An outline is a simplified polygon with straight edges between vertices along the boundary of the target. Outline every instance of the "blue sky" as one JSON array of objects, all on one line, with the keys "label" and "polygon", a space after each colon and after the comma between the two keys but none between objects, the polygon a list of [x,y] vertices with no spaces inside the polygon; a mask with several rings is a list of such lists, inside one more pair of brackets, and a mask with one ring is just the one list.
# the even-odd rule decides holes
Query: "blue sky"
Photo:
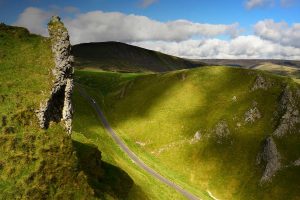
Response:
[{"label": "blue sky", "polygon": [[[105,40],[116,40],[154,49],[181,56],[188,57],[210,57],[213,55],[195,54],[191,53],[187,54],[181,51],[187,43],[197,42],[194,48],[203,47],[208,43],[213,44],[218,40],[218,47],[221,44],[228,45],[226,54],[222,54],[225,48],[221,49],[217,52],[218,56],[231,56],[251,57],[251,51],[234,53],[229,52],[232,45],[246,41],[250,42],[255,40],[255,49],[259,45],[269,45],[262,57],[281,58],[286,52],[277,52],[273,54],[268,51],[280,47],[292,47],[297,49],[292,49],[293,54],[289,55],[289,58],[295,58],[300,46],[299,42],[296,41],[298,38],[300,18],[300,4],[299,0],[229,0],[225,1],[217,0],[204,1],[196,0],[126,0],[71,0],[0,0],[0,21],[9,24],[14,24],[27,27],[30,31],[41,34],[46,35],[45,25],[49,17],[53,14],[59,14],[63,19],[70,30],[70,34],[73,39],[73,43],[102,41]],[[133,24],[135,28],[133,33],[129,31],[124,26],[122,30],[124,34],[120,35],[113,24]],[[89,32],[81,30],[90,27],[84,23],[89,23],[98,28]],[[289,41],[281,41],[280,37],[292,37]],[[181,33],[180,25],[184,29],[192,31]],[[159,29],[167,29],[161,32],[161,37],[157,36]],[[146,27],[135,25],[140,23],[147,23]],[[205,26],[202,24],[218,25],[218,27]],[[139,16],[132,20],[131,14]],[[185,20],[186,23],[177,22],[178,20]],[[98,34],[103,36],[101,37],[94,36]],[[108,27],[104,32],[103,27]],[[172,31],[178,31],[173,35]],[[147,19],[140,19],[143,17],[147,17]],[[95,23],[95,18],[99,20]],[[169,46],[174,46],[171,50]],[[101,18],[107,18],[106,21]],[[110,38],[111,35],[116,36]],[[296,42],[296,46],[292,44]],[[252,54],[255,57],[259,56]]]},{"label": "blue sky", "polygon": [[147,7],[141,6],[141,1],[133,0],[84,0],[86,1],[78,0],[12,0],[0,0],[0,20],[6,23],[10,24],[16,21],[19,15],[26,7],[37,7],[46,10],[52,9],[53,6],[62,7],[72,6],[77,8],[82,12],[86,12],[96,10],[109,11],[117,11],[129,14],[143,15],[161,21],[167,21],[179,19],[186,19],[194,22],[209,23],[220,23],[224,24],[238,22],[242,27],[247,28],[260,20],[267,19],[273,19],[276,21],[281,21],[283,20],[290,24],[296,22],[300,22],[300,7],[299,2],[295,1],[289,6],[282,6],[279,0],[272,5],[268,5],[251,9],[248,9],[244,6],[246,1],[236,0],[228,0],[224,1],[220,0],[211,0],[207,1],[193,0],[185,1],[187,0],[163,0],[155,1]]}]

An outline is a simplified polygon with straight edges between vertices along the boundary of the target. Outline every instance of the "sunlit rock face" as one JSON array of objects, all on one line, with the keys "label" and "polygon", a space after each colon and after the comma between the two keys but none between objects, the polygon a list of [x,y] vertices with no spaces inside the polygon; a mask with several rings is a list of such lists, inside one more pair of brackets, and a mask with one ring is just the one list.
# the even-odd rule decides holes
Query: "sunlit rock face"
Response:
[{"label": "sunlit rock face", "polygon": [[65,127],[68,134],[71,134],[72,130],[72,121],[73,109],[72,105],[71,98],[73,87],[73,58],[71,54],[71,46],[67,29],[66,29],[58,16],[53,16],[50,21],[48,25],[48,29],[51,41],[53,54],[55,63],[55,67],[52,71],[53,79],[53,85],[49,99],[45,102],[42,102],[40,108],[37,112],[39,123],[41,128],[48,128],[51,121],[58,122],[62,120],[64,121]]}]

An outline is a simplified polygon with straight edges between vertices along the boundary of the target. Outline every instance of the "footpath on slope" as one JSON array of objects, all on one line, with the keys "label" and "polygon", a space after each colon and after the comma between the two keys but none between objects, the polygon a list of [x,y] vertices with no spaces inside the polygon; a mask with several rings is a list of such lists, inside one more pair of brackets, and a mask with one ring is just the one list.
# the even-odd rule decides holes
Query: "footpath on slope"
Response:
[{"label": "footpath on slope", "polygon": [[167,179],[151,168],[149,167],[136,156],[127,146],[111,127],[100,108],[94,99],[89,96],[81,86],[77,83],[76,84],[77,88],[81,96],[85,98],[95,110],[105,129],[106,129],[113,139],[119,146],[136,164],[136,165],[140,167],[150,174],[152,176],[156,178],[162,182],[166,184],[180,193],[188,199],[193,200],[201,200],[193,194],[184,189]]}]

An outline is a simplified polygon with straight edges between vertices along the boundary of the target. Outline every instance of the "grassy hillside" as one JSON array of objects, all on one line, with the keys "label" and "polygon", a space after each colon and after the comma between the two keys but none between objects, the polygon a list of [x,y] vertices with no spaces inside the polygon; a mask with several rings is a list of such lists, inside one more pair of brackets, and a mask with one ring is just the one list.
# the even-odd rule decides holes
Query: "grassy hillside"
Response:
[{"label": "grassy hillside", "polygon": [[203,65],[201,62],[195,62],[172,56],[168,55],[158,52],[122,43],[116,42],[103,42],[99,43],[89,43],[74,45],[71,52],[75,55],[76,66],[79,68],[98,68],[113,71],[121,71],[130,72],[147,71],[158,72],[169,71],[179,69],[191,68]]},{"label": "grassy hillside", "polygon": [[[295,113],[300,109],[300,87],[290,79],[268,74],[260,71],[223,67],[205,67],[196,69],[176,71],[160,74],[146,74],[142,75],[83,70],[76,72],[77,82],[87,86],[102,107],[114,129],[118,132],[126,143],[148,164],[165,176],[168,177],[199,196],[206,196],[210,194],[219,199],[300,199],[299,191],[300,171],[296,164],[300,157],[300,151],[299,147],[300,133],[299,117],[286,135],[279,137],[275,136],[274,132],[283,122],[282,99],[289,90],[291,94]],[[272,178],[270,182],[262,183],[261,180],[266,166],[257,163],[258,157],[262,152],[262,146],[269,135],[273,137],[280,156],[281,168]],[[252,113],[250,118],[248,113]]]},{"label": "grassy hillside", "polygon": [[49,130],[41,130],[38,126],[38,122],[35,115],[35,111],[39,106],[40,102],[50,93],[51,83],[50,71],[54,65],[52,61],[52,54],[49,40],[39,36],[30,34],[26,29],[8,26],[0,24],[0,116],[1,117],[0,126],[0,199],[94,199],[94,191],[87,181],[87,177],[79,168],[80,160],[75,156],[72,141],[66,134],[63,128],[60,124],[54,124]]},{"label": "grassy hillside", "polygon": [[[81,96],[80,96],[76,88],[73,98],[75,109],[73,139],[82,143],[88,143],[96,145],[101,150],[102,160],[102,167],[105,172],[105,176],[97,185],[98,189],[107,191],[111,199],[148,200],[173,199],[184,200],[185,198],[167,186],[149,175],[143,170],[136,166],[129,158],[115,143],[101,125],[101,123],[97,118],[97,116],[90,104]],[[101,98],[98,93],[86,88],[89,93],[93,95],[99,102]]]},{"label": "grassy hillside", "polygon": [[166,186],[154,179],[138,168],[132,162],[114,143],[111,138],[107,135],[96,118],[90,118],[93,114],[93,110],[86,101],[75,92],[73,100],[75,104],[74,132],[71,139],[66,133],[61,123],[52,123],[48,130],[41,130],[38,125],[38,121],[34,111],[39,108],[40,102],[48,97],[52,84],[51,70],[54,66],[51,48],[50,39],[31,34],[26,29],[19,27],[14,27],[1,24],[0,29],[0,162],[0,199],[114,199],[161,199],[185,199]]}]

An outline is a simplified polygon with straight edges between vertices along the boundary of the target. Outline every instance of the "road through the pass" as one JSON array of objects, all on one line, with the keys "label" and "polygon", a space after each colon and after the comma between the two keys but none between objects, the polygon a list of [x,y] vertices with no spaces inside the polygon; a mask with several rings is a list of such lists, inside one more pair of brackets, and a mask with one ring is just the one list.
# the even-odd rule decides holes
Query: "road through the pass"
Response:
[{"label": "road through the pass", "polygon": [[148,166],[135,155],[127,146],[111,127],[103,113],[95,100],[88,95],[83,88],[76,84],[78,90],[81,96],[83,97],[89,102],[96,112],[104,127],[106,129],[113,139],[122,150],[136,163],[136,165],[140,167],[150,174],[152,176],[158,179],[162,182],[166,184],[177,191],[183,195],[188,199],[193,200],[199,200],[199,198],[174,183],[161,175],[157,172]]}]

